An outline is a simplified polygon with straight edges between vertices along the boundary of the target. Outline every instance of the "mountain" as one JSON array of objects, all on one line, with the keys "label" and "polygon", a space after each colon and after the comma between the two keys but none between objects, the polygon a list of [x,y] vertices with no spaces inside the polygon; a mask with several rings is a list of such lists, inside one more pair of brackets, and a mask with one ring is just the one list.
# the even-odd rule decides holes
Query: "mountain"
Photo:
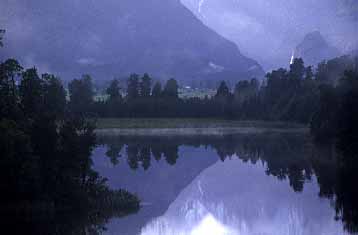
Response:
[{"label": "mountain", "polygon": [[302,58],[304,61],[306,65],[316,65],[322,61],[325,60],[331,59],[339,56],[340,54],[337,48],[334,47],[328,44],[319,31],[313,31],[315,32],[308,33],[304,38],[302,42],[296,47],[295,52],[295,57]]},{"label": "mountain", "polygon": [[136,0],[122,0],[92,1],[78,0],[48,1],[42,0],[27,2],[20,0],[6,0],[1,4],[6,7],[0,10],[0,25],[4,25],[7,31],[4,42],[5,46],[2,50],[1,58],[13,57],[17,58],[28,66],[38,65],[40,69],[60,74],[64,79],[71,79],[83,73],[90,73],[97,79],[110,79],[114,76],[127,76],[130,72],[142,73],[147,72],[158,78],[168,78],[172,77],[184,81],[189,81],[205,79],[226,80],[237,80],[263,76],[264,72],[257,62],[242,55],[235,44],[227,40],[204,25],[186,8],[177,0],[148,0],[144,1]]}]

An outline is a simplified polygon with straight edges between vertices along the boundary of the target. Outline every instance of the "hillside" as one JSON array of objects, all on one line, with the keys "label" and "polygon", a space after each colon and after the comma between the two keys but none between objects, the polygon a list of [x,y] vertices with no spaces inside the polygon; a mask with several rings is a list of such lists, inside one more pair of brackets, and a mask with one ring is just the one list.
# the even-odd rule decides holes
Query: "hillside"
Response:
[{"label": "hillside", "polygon": [[0,18],[7,30],[5,41],[5,46],[2,50],[1,58],[15,57],[25,64],[37,64],[41,70],[60,74],[65,79],[71,79],[83,73],[89,73],[98,79],[110,79],[114,76],[125,76],[133,72],[142,73],[147,72],[158,78],[165,78],[174,77],[183,81],[193,81],[201,79],[228,80],[237,80],[263,76],[263,71],[258,63],[242,55],[235,44],[220,36],[200,22],[194,15],[177,0],[162,1],[154,0],[88,1],[81,0],[73,1],[69,0],[50,2],[42,0],[29,4],[25,4],[20,0],[16,0],[9,3]]}]

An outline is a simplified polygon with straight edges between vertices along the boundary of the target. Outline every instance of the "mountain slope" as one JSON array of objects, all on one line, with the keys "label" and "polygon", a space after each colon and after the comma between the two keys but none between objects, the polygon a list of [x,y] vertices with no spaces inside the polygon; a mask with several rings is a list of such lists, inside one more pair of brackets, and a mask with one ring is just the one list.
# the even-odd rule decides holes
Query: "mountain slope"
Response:
[{"label": "mountain slope", "polygon": [[205,26],[188,10],[177,0],[142,0],[101,1],[69,0],[50,2],[43,0],[24,4],[22,0],[5,0],[4,8],[0,13],[0,21],[8,29],[1,58],[15,56],[27,65],[37,64],[44,70],[61,74],[65,78],[70,79],[85,72],[93,74],[98,79],[109,79],[114,76],[125,76],[132,72],[142,73],[148,72],[160,78],[174,77],[181,80],[191,81],[195,79],[218,79],[236,80],[262,76],[263,72],[260,66],[254,61],[241,55],[237,47],[233,44]]},{"label": "mountain slope", "polygon": [[322,36],[319,31],[313,31],[315,32],[308,33],[304,38],[302,42],[296,47],[295,51],[296,57],[303,58],[304,61],[306,65],[317,65],[319,62],[337,57],[340,54],[338,50],[327,43],[325,39]]}]

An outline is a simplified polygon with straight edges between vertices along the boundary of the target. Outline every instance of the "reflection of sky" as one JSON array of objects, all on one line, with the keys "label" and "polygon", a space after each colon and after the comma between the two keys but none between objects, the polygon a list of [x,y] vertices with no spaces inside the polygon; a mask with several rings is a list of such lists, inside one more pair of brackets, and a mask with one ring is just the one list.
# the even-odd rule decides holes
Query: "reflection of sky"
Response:
[{"label": "reflection of sky", "polygon": [[344,234],[341,223],[334,220],[334,211],[330,206],[329,201],[318,197],[318,187],[315,179],[306,185],[302,193],[295,193],[286,181],[279,181],[274,177],[265,175],[263,166],[244,163],[236,159],[217,163],[205,170],[182,191],[164,214],[148,223],[141,231],[141,235],[208,235],[212,234],[219,235],[292,235],[333,235]]}]

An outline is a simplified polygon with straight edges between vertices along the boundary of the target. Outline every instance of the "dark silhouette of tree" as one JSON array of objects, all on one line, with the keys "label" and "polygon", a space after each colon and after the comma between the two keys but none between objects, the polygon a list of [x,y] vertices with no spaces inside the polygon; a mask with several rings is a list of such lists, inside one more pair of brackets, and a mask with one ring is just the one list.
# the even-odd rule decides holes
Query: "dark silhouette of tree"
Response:
[{"label": "dark silhouette of tree", "polygon": [[174,165],[179,157],[178,152],[178,145],[169,145],[167,146],[163,146],[163,155],[166,160],[170,165]]},{"label": "dark silhouette of tree", "polygon": [[151,92],[151,87],[152,83],[151,85],[152,80],[146,72],[142,78],[141,77],[140,88],[140,96],[143,97],[149,97]]},{"label": "dark silhouette of tree", "polygon": [[75,79],[70,82],[68,87],[69,91],[70,102],[69,104],[71,109],[73,113],[80,114],[82,115],[90,113],[93,103],[93,99],[94,93],[93,89],[92,78],[88,75],[83,75],[81,79]]},{"label": "dark silhouette of tree", "polygon": [[[14,220],[13,216],[17,216],[17,222],[23,225],[19,230],[27,230],[21,233],[40,234],[48,230],[42,226],[44,221],[55,224],[46,217],[55,218],[64,213],[68,215],[74,213],[83,220],[91,216],[98,218],[102,223],[111,216],[117,215],[125,211],[138,210],[139,202],[137,198],[125,191],[114,191],[109,189],[105,183],[105,179],[92,169],[91,153],[95,145],[96,137],[94,133],[95,122],[72,113],[67,107],[65,91],[59,79],[52,74],[44,74],[40,77],[35,68],[28,69],[21,73],[22,68],[16,60],[10,60],[0,64],[0,107],[1,113],[8,109],[10,102],[16,112],[0,115],[0,149],[1,153],[0,162],[0,182],[2,186],[0,207],[17,212],[7,214],[7,220]],[[87,88],[86,79],[77,81],[80,85],[73,83],[71,89],[71,96],[77,98],[86,96],[75,94]],[[45,216],[38,212],[39,206],[46,211]],[[53,228],[48,234],[55,234],[62,233]],[[87,102],[92,102],[92,97],[87,98]],[[19,79],[19,85],[14,80]]]},{"label": "dark silhouette of tree", "polygon": [[140,94],[139,77],[137,74],[131,74],[128,80],[127,87],[127,97],[130,101],[130,99],[134,99],[138,98]]},{"label": "dark silhouette of tree", "polygon": [[47,112],[57,117],[61,117],[65,112],[66,102],[66,92],[64,88],[60,79],[51,74],[43,74],[42,77],[44,89],[44,104],[46,112]]},{"label": "dark silhouette of tree", "polygon": [[121,158],[121,154],[120,154],[122,150],[123,146],[123,145],[116,143],[109,143],[107,147],[106,156],[109,158],[111,162],[114,166],[118,164],[119,162],[119,160],[117,159]]},{"label": "dark silhouette of tree", "polygon": [[[349,163],[358,164],[358,122],[357,124],[358,116],[358,112],[357,108],[358,102],[358,71],[346,71],[345,76],[341,79],[339,87],[338,87],[340,95],[340,105],[333,108],[337,108],[337,120],[333,120],[330,122],[331,128],[337,126],[337,135],[336,137],[338,141],[337,144],[339,149],[343,152],[345,157],[346,156],[351,159],[346,159],[349,166]],[[337,121],[337,125],[333,125],[332,121]]]},{"label": "dark silhouette of tree", "polygon": [[314,74],[312,68],[312,66],[308,66],[306,69],[305,74],[305,79],[308,80],[312,80],[314,78]]},{"label": "dark silhouette of tree", "polygon": [[290,78],[295,79],[303,79],[303,78],[305,71],[304,63],[302,59],[300,58],[296,58],[290,66],[290,70],[289,74]]},{"label": "dark silhouette of tree", "polygon": [[20,76],[23,68],[19,64],[16,60],[12,59],[8,59],[3,63],[0,64],[0,94],[2,98],[0,101],[0,105],[1,109],[0,112],[0,116],[3,117],[16,118],[17,115],[19,115],[19,111],[17,103],[19,102],[18,97],[18,89],[15,82],[15,78]]},{"label": "dark silhouette of tree", "polygon": [[230,96],[230,92],[228,87],[225,82],[226,81],[222,81],[219,86],[216,93],[215,97],[220,99],[224,98],[225,99],[229,97]]},{"label": "dark silhouette of tree", "polygon": [[174,79],[169,79],[166,83],[163,92],[163,96],[167,98],[178,98],[178,84],[176,80]]},{"label": "dark silhouette of tree", "polygon": [[143,146],[140,150],[140,154],[139,152],[141,163],[142,161],[142,166],[144,170],[146,170],[150,167],[151,161],[151,156],[150,147],[148,146]]},{"label": "dark silhouette of tree", "polygon": [[38,76],[36,68],[32,68],[26,70],[22,75],[22,79],[19,88],[20,97],[21,101],[22,107],[26,115],[30,117],[34,117],[43,111],[44,98],[43,93],[43,82]]},{"label": "dark silhouette of tree", "polygon": [[0,29],[0,47],[3,47],[3,37],[5,33],[5,30],[4,29]]},{"label": "dark silhouette of tree", "polygon": [[156,82],[152,90],[152,97],[158,98],[162,96],[162,87],[160,82]]},{"label": "dark silhouette of tree", "polygon": [[128,146],[126,148],[127,160],[128,164],[132,170],[133,168],[134,170],[138,168],[138,163],[140,158],[139,157],[139,149],[137,145],[132,144],[128,144]]},{"label": "dark silhouette of tree", "polygon": [[158,161],[160,160],[162,156],[162,152],[161,151],[160,146],[156,145],[152,145],[154,146],[151,146],[151,151],[155,160]]},{"label": "dark silhouette of tree", "polygon": [[109,87],[106,89],[106,93],[109,95],[109,99],[112,101],[117,100],[122,98],[120,93],[120,89],[119,82],[117,79],[113,79],[110,83]]},{"label": "dark silhouette of tree", "polygon": [[234,99],[237,104],[241,104],[244,102],[257,95],[259,87],[258,81],[255,79],[250,80],[252,81],[243,80],[245,81],[240,81],[235,85],[234,94]]},{"label": "dark silhouette of tree", "polygon": [[336,90],[330,85],[325,84],[320,86],[319,91],[320,91],[319,102],[319,106],[314,115],[312,120],[310,124],[310,128],[311,132],[317,141],[322,141],[331,140],[336,135],[337,125],[336,126],[337,120],[337,108],[339,105],[339,99]]}]

